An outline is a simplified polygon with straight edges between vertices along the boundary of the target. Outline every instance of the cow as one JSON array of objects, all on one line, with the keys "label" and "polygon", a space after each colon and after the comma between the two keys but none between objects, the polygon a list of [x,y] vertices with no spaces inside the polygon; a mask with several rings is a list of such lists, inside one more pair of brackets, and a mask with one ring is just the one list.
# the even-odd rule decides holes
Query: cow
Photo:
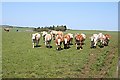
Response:
[{"label": "cow", "polygon": [[57,31],[57,35],[59,35],[63,36],[63,32],[61,31]]},{"label": "cow", "polygon": [[105,36],[101,33],[99,33],[98,36],[98,42],[100,42],[100,47],[104,47],[105,41]]},{"label": "cow", "polygon": [[86,37],[87,36],[83,33],[80,34],[83,36],[85,42]]},{"label": "cow", "polygon": [[36,34],[32,34],[32,39],[33,49],[35,44],[36,42],[36,46],[38,46],[40,38],[41,37],[39,33],[34,33]]},{"label": "cow", "polygon": [[73,42],[73,34],[69,33],[68,34],[70,37],[70,43],[72,46]]},{"label": "cow", "polygon": [[48,32],[44,31],[40,33],[42,33],[43,40],[45,41],[45,36],[47,33]]},{"label": "cow", "polygon": [[83,45],[86,38],[86,35],[83,33],[80,34],[83,36]]},{"label": "cow", "polygon": [[108,46],[108,44],[110,40],[111,36],[109,34],[105,34],[105,41],[104,45],[107,46]]},{"label": "cow", "polygon": [[64,49],[66,49],[70,47],[70,35],[66,34],[67,35],[64,35],[63,39]]},{"label": "cow", "polygon": [[90,37],[91,39],[91,48],[96,48],[97,43],[99,42],[100,43],[99,47],[101,47],[101,48],[108,45],[109,41],[110,35],[106,34],[105,35],[102,33],[98,33],[100,34],[92,34],[94,35]]},{"label": "cow", "polygon": [[45,45],[47,48],[47,45],[49,49],[50,47],[50,45],[52,38],[51,34],[46,34],[45,37]]},{"label": "cow", "polygon": [[91,48],[96,48],[96,47],[98,40],[98,34],[94,34],[90,37],[91,41]]},{"label": "cow", "polygon": [[51,30],[50,33],[52,36],[54,41],[55,39],[56,34],[57,36],[57,31],[53,30]]},{"label": "cow", "polygon": [[8,28],[4,28],[4,31],[9,32],[11,30]]},{"label": "cow", "polygon": [[80,48],[80,50],[84,48],[82,46],[84,38],[83,37],[81,34],[77,34],[76,33],[75,38],[76,49]]},{"label": "cow", "polygon": [[61,50],[61,46],[63,41],[63,37],[61,35],[57,35],[55,41],[57,48],[57,50]]}]

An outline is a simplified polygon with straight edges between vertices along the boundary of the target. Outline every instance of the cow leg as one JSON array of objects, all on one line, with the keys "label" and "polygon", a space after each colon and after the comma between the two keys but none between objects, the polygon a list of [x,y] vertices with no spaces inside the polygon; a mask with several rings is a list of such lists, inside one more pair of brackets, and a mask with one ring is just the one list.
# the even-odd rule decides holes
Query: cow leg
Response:
[{"label": "cow leg", "polygon": [[108,46],[109,40],[106,41],[106,46]]},{"label": "cow leg", "polygon": [[81,41],[80,46],[80,50],[84,49],[83,48],[82,45],[83,43]]},{"label": "cow leg", "polygon": [[32,43],[33,45],[33,49],[34,47],[34,43]]},{"label": "cow leg", "polygon": [[48,43],[48,47],[50,48],[50,40]]},{"label": "cow leg", "polygon": [[36,41],[36,46],[38,46],[39,42],[39,40]]},{"label": "cow leg", "polygon": [[60,50],[61,48],[60,44],[59,46],[58,44],[57,50]]},{"label": "cow leg", "polygon": [[45,40],[45,45],[46,47],[47,43]]},{"label": "cow leg", "polygon": [[94,46],[94,42],[92,40],[91,42],[91,48],[95,47]]},{"label": "cow leg", "polygon": [[96,48],[97,42],[96,40],[93,47]]},{"label": "cow leg", "polygon": [[70,45],[73,45],[73,38],[71,38],[70,43]]},{"label": "cow leg", "polygon": [[43,36],[43,42],[45,42],[45,36]]},{"label": "cow leg", "polygon": [[53,33],[53,38],[55,41],[55,35]]},{"label": "cow leg", "polygon": [[68,48],[70,48],[70,40],[68,43]]},{"label": "cow leg", "polygon": [[48,44],[48,45],[50,49],[50,44]]},{"label": "cow leg", "polygon": [[77,43],[76,45],[76,50],[77,48]]}]

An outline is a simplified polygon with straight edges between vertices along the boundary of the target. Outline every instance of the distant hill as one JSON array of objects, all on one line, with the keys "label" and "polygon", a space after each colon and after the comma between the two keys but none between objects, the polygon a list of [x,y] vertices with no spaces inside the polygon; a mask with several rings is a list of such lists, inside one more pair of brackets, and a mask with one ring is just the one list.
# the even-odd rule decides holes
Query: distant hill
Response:
[{"label": "distant hill", "polygon": [[0,25],[0,27],[4,27],[11,28],[34,28],[32,27],[23,27],[17,26],[5,25]]}]

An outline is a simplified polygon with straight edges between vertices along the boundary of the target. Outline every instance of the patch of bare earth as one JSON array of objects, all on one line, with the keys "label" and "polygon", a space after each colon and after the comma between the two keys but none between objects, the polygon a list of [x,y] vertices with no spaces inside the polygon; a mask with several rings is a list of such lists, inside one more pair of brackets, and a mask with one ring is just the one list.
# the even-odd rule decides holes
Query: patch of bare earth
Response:
[{"label": "patch of bare earth", "polygon": [[84,63],[84,66],[82,70],[80,75],[77,76],[81,78],[86,78],[90,77],[91,73],[91,69],[90,66],[96,62],[97,58],[100,53],[99,52],[101,52],[100,48],[99,51],[98,53],[93,53],[92,51],[89,55],[88,60],[86,63],[85,65]]},{"label": "patch of bare earth", "polygon": [[[96,76],[102,78],[103,78],[108,74],[110,69],[112,66],[113,60],[115,57],[115,53],[113,49],[112,49],[107,56],[104,62],[105,66],[102,67],[98,75]],[[115,75],[117,78],[117,74]],[[116,71],[117,72],[117,68]]]},{"label": "patch of bare earth", "polygon": [[[91,78],[89,77],[94,78],[105,78],[107,74],[108,74],[110,69],[112,66],[113,60],[115,57],[115,55],[114,48],[110,50],[106,56],[104,62],[103,60],[104,66],[100,67],[100,70],[99,71],[91,69],[91,67],[96,61],[99,55],[103,54],[102,53],[98,53],[102,51],[99,49],[99,52],[97,53],[90,53],[88,58],[88,62],[87,60],[86,64],[84,64],[84,66],[81,71],[81,74],[77,75],[77,77],[82,78]],[[116,76],[117,76],[117,75],[115,72]]]}]

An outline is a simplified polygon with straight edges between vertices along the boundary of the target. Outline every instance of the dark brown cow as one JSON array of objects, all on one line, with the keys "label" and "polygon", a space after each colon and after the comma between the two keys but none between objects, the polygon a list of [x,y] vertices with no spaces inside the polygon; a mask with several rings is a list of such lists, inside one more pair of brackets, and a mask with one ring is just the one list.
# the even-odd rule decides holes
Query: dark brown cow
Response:
[{"label": "dark brown cow", "polygon": [[75,42],[76,46],[76,49],[80,48],[80,50],[83,49],[82,45],[84,40],[83,36],[80,34],[76,34],[75,38],[76,44]]},{"label": "dark brown cow", "polygon": [[66,34],[66,36],[65,34],[63,39],[65,40],[63,40],[64,48],[65,49],[69,48],[70,46],[70,35]]}]

